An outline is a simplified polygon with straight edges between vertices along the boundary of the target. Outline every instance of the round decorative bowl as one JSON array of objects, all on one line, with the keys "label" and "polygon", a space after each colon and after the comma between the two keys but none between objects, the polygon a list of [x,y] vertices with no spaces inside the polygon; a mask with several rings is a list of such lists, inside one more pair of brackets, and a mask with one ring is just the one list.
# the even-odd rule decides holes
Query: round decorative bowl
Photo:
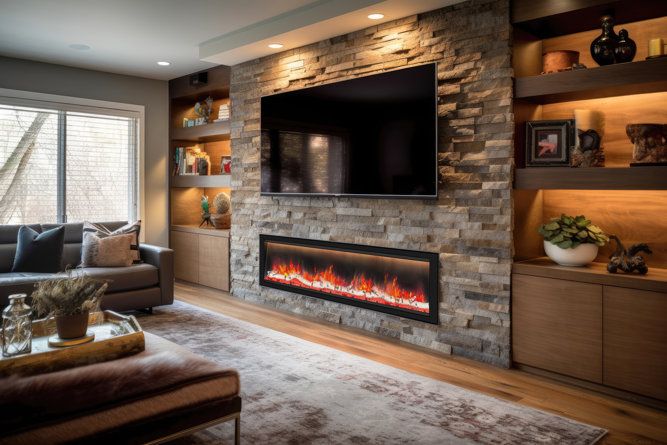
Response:
[{"label": "round decorative bowl", "polygon": [[550,51],[543,54],[543,73],[545,74],[562,71],[569,69],[571,69],[574,64],[578,64],[580,54],[578,51],[562,50],[558,50],[556,51]]},{"label": "round decorative bowl", "polygon": [[575,248],[563,249],[553,244],[548,241],[544,240],[544,249],[548,257],[553,261],[562,266],[570,266],[579,267],[587,265],[594,261],[598,253],[598,246],[590,243],[581,244]]},{"label": "round decorative bowl", "polygon": [[215,213],[211,215],[211,221],[213,225],[216,229],[230,229],[231,225],[231,213],[219,214]]}]

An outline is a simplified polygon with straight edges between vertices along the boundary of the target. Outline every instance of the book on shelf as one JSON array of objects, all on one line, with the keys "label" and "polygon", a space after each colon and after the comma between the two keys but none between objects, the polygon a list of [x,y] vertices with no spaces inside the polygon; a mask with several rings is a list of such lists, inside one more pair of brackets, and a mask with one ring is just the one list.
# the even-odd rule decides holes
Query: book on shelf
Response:
[{"label": "book on shelf", "polygon": [[199,147],[176,147],[174,151],[174,164],[173,175],[176,176],[201,175],[211,175],[211,168],[210,157],[207,153],[202,151]]}]

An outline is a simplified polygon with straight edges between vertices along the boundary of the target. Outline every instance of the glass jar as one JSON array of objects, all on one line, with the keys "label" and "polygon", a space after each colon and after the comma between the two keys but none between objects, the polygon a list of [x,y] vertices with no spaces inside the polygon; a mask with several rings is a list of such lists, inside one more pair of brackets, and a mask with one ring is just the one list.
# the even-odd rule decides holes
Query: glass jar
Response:
[{"label": "glass jar", "polygon": [[27,294],[15,294],[9,296],[9,304],[2,313],[2,354],[6,357],[29,353],[31,352],[32,334],[32,324],[31,320],[32,310],[25,302]]}]

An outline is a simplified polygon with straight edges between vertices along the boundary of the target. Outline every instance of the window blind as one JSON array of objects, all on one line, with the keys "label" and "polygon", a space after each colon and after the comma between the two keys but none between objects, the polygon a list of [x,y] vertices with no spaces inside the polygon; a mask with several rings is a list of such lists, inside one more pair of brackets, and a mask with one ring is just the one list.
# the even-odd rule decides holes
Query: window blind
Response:
[{"label": "window blind", "polygon": [[0,103],[0,224],[18,224],[64,222],[132,220],[137,217],[138,145],[137,129],[138,118],[126,115],[112,115],[106,108],[103,113],[74,111],[49,107],[42,108]]}]

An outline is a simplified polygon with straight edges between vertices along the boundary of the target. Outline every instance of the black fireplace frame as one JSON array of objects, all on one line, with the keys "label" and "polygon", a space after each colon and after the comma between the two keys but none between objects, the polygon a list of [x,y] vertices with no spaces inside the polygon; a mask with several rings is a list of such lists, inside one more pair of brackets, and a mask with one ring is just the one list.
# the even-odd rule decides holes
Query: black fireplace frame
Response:
[{"label": "black fireplace frame", "polygon": [[[281,290],[372,310],[432,324],[439,324],[438,310],[439,296],[438,288],[439,264],[439,255],[436,253],[344,243],[318,240],[297,238],[263,234],[259,234],[259,241],[260,285]],[[429,313],[425,314],[375,303],[351,299],[313,290],[265,280],[266,266],[266,242],[273,242],[291,245],[302,246],[356,253],[360,253],[386,257],[425,261],[429,262],[429,272],[428,295]]]}]

